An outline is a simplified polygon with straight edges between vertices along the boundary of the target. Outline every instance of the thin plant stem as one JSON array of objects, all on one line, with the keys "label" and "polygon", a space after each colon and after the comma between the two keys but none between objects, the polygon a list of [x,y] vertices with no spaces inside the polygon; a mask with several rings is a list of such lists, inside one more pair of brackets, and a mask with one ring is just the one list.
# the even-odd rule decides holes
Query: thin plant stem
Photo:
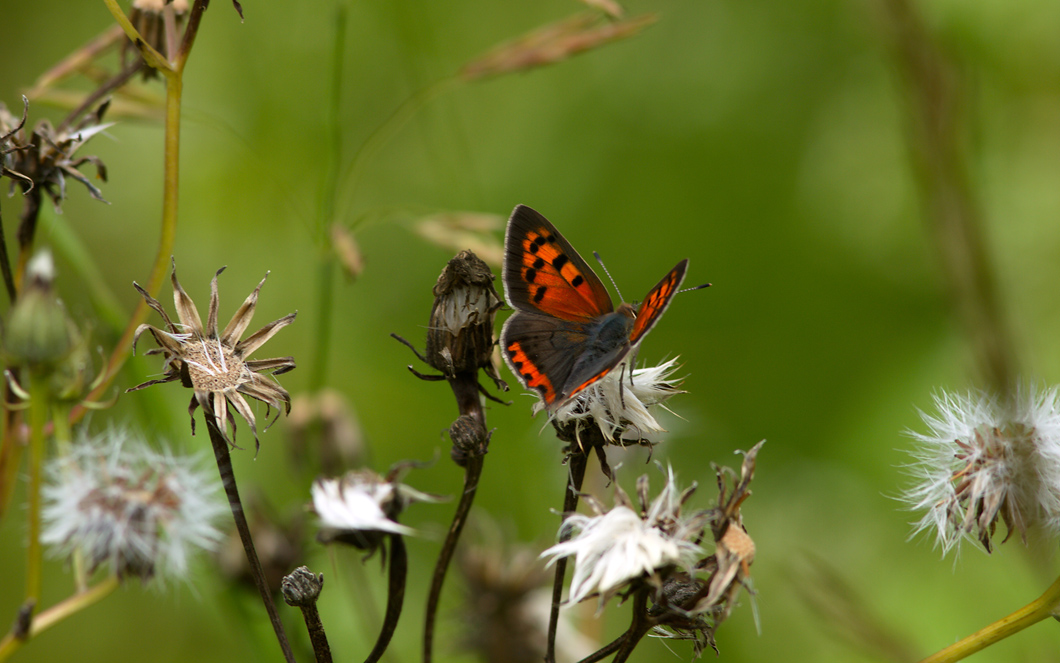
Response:
[{"label": "thin plant stem", "polygon": [[93,587],[77,593],[58,604],[42,612],[34,618],[28,635],[22,639],[10,633],[0,641],[0,662],[5,661],[28,640],[39,635],[68,617],[81,611],[95,604],[111,593],[121,584],[116,575],[111,575]]},{"label": "thin plant stem", "polygon": [[[176,61],[171,64],[141,38],[115,0],[103,0],[115,19],[138,48],[147,63],[163,74],[166,84],[164,139],[163,203],[159,242],[152,269],[143,288],[153,297],[157,296],[165,279],[175,243],[179,194],[179,149],[184,65],[190,52],[206,2],[196,0],[190,14],[181,48]],[[149,310],[145,299],[140,299],[107,363],[102,380],[85,400],[97,401],[109,387],[131,352],[133,335],[140,324],[146,320]],[[80,419],[85,413],[84,405],[78,405],[71,412],[72,420]]]},{"label": "thin plant stem", "polygon": [[236,483],[227,440],[215,424],[213,416],[208,412],[204,412],[208,430],[215,455],[220,476],[251,572],[285,658],[288,663],[295,663],[292,651],[265,578],[263,570],[255,549]]},{"label": "thin plant stem", "polygon": [[1051,616],[1056,617],[1060,614],[1060,577],[1040,597],[1026,606],[924,659],[920,663],[950,663],[961,660],[987,647]]},{"label": "thin plant stem", "polygon": [[439,555],[434,571],[427,601],[423,647],[423,662],[430,663],[432,658],[434,627],[439,600],[449,564],[452,558],[462,530],[473,503],[484,463],[484,456],[474,455],[468,458],[465,470],[464,489],[450,528]]},{"label": "thin plant stem", "polygon": [[[559,612],[564,584],[567,561],[567,557],[560,557],[555,564],[555,573],[547,636],[545,661],[549,663],[555,663],[555,645],[558,623]],[[575,451],[570,455],[569,464],[569,471],[570,479],[565,488],[563,510],[564,518],[578,508],[579,496],[585,476],[588,463],[588,454],[584,451]],[[564,532],[560,537],[560,542],[567,540],[570,536],[570,532]]]},{"label": "thin plant stem", "polygon": [[631,623],[614,658],[612,663],[624,663],[632,653],[635,648],[652,627],[652,621],[647,614],[648,586],[644,586],[636,590],[633,602]]},{"label": "thin plant stem", "polygon": [[41,510],[42,469],[45,450],[45,430],[50,410],[49,382],[46,376],[33,371],[30,387],[30,441],[28,513],[29,520],[26,589],[26,603],[39,601],[41,594],[42,577]]},{"label": "thin plant stem", "polygon": [[406,584],[408,561],[407,553],[402,534],[390,534],[390,560],[388,578],[388,599],[384,622],[373,650],[365,660],[365,663],[376,663],[380,660],[387,648],[396,629],[402,610]]},{"label": "thin plant stem", "polygon": [[[53,437],[56,443],[56,450],[59,457],[65,459],[72,453],[72,432],[68,419],[68,407],[57,401],[52,407]],[[79,547],[74,550],[72,557],[72,562],[75,585],[78,592],[85,592],[88,588],[88,575],[83,549]],[[63,463],[64,478],[71,478],[72,469]]]}]

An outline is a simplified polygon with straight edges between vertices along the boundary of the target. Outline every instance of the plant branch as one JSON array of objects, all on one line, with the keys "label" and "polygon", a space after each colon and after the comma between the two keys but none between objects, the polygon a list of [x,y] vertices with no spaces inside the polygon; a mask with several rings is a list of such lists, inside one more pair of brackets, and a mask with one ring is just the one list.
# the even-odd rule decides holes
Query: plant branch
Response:
[{"label": "plant branch", "polygon": [[238,490],[232,466],[228,443],[216,424],[216,417],[205,411],[205,418],[221,479],[251,572],[287,663],[294,663],[293,654],[266,581],[262,567],[256,552]]},{"label": "plant branch", "polygon": [[1060,613],[1060,578],[1058,578],[1040,597],[1026,606],[924,659],[920,663],[950,663],[960,660],[1051,616],[1057,617]]}]

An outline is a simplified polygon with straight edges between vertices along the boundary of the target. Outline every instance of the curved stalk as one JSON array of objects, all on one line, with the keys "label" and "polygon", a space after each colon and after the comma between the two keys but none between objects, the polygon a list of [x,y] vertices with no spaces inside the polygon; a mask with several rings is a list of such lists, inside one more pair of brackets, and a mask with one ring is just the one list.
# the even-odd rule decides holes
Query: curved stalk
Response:
[{"label": "curved stalk", "polygon": [[960,660],[1051,616],[1060,615],[1060,577],[1039,598],[1020,609],[924,659],[920,663],[950,663]]},{"label": "curved stalk", "polygon": [[391,534],[389,538],[391,543],[388,588],[388,601],[384,621],[376,643],[372,651],[366,659],[364,663],[377,663],[385,652],[392,638],[402,611],[406,582],[408,561],[406,548],[401,534]]}]

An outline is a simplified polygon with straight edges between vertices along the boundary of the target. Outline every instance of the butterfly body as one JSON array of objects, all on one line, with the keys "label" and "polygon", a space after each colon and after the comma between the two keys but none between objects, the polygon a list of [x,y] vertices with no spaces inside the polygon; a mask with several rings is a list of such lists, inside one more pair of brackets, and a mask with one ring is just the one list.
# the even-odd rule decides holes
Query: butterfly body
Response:
[{"label": "butterfly body", "polygon": [[516,312],[506,321],[501,334],[502,351],[511,369],[525,386],[536,391],[550,410],[557,409],[622,363],[657,321],[682,283],[687,267],[687,260],[680,261],[650,292],[638,308],[622,303],[616,311],[604,285],[589,266],[551,223],[531,208],[521,205],[516,207],[509,221],[505,241],[503,280],[506,298]]}]

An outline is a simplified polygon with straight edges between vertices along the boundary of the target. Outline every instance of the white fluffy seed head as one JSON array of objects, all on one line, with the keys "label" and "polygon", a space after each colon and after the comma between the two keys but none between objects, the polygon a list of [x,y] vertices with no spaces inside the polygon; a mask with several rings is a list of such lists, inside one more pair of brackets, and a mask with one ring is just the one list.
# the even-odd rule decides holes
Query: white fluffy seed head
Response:
[{"label": "white fluffy seed head", "polygon": [[1039,529],[1052,538],[1060,537],[1060,404],[1056,388],[1044,390],[1021,388],[1011,402],[1004,403],[998,398],[981,393],[941,394],[935,397],[937,415],[921,414],[929,433],[910,433],[919,446],[912,452],[916,460],[907,468],[916,482],[900,497],[912,510],[924,512],[914,527],[914,533],[933,530],[937,544],[946,554],[964,538],[978,539],[989,552],[992,533],[999,519],[1025,539],[1028,529]]},{"label": "white fluffy seed head", "polygon": [[190,556],[196,548],[213,549],[222,537],[214,522],[226,511],[216,483],[200,459],[174,456],[170,451],[155,451],[141,438],[124,429],[111,429],[101,434],[81,437],[68,456],[57,458],[48,468],[49,483],[43,489],[44,500],[42,540],[56,556],[66,557],[78,549],[82,550],[91,568],[105,566],[121,577],[133,575],[146,580],[157,575],[162,578],[183,579],[187,577]]}]

